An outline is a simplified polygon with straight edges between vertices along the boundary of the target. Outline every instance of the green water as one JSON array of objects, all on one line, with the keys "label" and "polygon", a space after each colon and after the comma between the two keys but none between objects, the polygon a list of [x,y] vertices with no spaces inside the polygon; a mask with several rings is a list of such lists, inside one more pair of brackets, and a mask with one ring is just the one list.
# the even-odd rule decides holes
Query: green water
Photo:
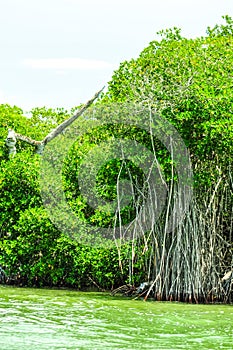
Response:
[{"label": "green water", "polygon": [[54,290],[15,288],[0,286],[0,350],[10,350],[77,349],[94,350],[103,349],[170,349],[233,349],[233,306],[228,305],[195,305],[172,303],[146,302],[115,297],[100,293],[85,293],[63,290]]}]

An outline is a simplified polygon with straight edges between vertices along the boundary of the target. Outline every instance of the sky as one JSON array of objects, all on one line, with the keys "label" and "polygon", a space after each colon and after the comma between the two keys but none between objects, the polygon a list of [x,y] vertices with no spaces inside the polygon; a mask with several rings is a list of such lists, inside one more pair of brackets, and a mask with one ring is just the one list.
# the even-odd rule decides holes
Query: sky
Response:
[{"label": "sky", "polygon": [[233,0],[110,0],[42,0],[38,1],[26,0],[0,0],[0,104],[5,103],[21,107],[26,113],[35,107],[61,107],[69,109],[87,101],[97,91],[109,82],[113,73],[123,61],[138,57],[141,51],[154,39],[158,39],[157,32],[163,29],[175,27],[182,28],[182,34],[189,38],[205,35],[207,27],[222,23],[222,16],[227,14],[233,17]]}]

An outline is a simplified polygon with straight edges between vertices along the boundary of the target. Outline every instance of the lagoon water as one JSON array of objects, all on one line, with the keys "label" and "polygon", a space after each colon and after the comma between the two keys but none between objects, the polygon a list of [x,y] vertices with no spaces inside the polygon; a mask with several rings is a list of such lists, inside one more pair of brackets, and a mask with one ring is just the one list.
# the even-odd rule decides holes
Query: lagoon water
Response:
[{"label": "lagoon water", "polygon": [[147,302],[119,297],[112,297],[105,293],[76,292],[76,291],[19,288],[0,286],[0,350],[39,350],[68,349],[103,350],[107,349],[118,350],[128,349],[132,350],[151,349],[157,350],[164,349],[233,349],[233,305],[195,305],[176,303],[168,303],[151,301]]}]

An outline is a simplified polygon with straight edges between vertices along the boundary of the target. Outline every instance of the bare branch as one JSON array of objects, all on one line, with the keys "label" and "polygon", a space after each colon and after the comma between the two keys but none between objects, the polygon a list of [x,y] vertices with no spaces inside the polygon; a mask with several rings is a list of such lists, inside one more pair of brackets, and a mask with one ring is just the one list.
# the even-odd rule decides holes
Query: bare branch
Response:
[{"label": "bare branch", "polygon": [[18,133],[15,133],[16,138],[22,141],[24,141],[34,146],[37,146],[41,144],[42,142],[43,141],[38,141],[34,140],[29,137],[22,135]]},{"label": "bare branch", "polygon": [[58,126],[51,132],[46,136],[42,142],[45,145],[53,139],[58,135],[66,128],[75,121],[78,117],[82,115],[87,108],[97,99],[102,91],[103,91],[104,87],[94,95],[78,112],[68,119],[66,120]]},{"label": "bare branch", "polygon": [[52,131],[41,141],[37,141],[26,136],[16,133],[12,130],[9,130],[9,132],[6,140],[6,144],[9,149],[9,154],[15,154],[16,152],[16,148],[15,146],[17,139],[24,141],[36,147],[36,153],[41,154],[42,154],[45,145],[57,136],[66,128],[75,121],[78,117],[82,115],[87,108],[97,99],[102,91],[103,91],[104,87],[96,93],[90,100],[88,100],[86,104],[71,117],[59,125]]}]

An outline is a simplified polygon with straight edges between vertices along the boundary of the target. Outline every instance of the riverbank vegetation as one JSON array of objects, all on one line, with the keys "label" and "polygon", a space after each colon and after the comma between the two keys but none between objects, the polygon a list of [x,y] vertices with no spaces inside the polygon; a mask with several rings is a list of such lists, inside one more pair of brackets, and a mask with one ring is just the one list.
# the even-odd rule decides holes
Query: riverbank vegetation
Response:
[{"label": "riverbank vegetation", "polygon": [[[55,127],[68,118],[75,110],[69,112],[62,109],[35,108],[27,118],[20,108],[0,104],[0,265],[6,274],[2,279],[7,283],[31,286],[62,286],[83,289],[93,286],[103,289],[115,289],[123,285],[137,286],[144,281],[149,282],[148,292],[144,296],[152,295],[156,300],[170,300],[196,302],[233,302],[232,287],[233,274],[229,274],[233,266],[233,190],[232,167],[233,141],[233,112],[232,108],[233,94],[233,20],[228,16],[224,16],[225,23],[208,29],[206,36],[194,39],[183,38],[179,29],[160,31],[160,40],[152,41],[141,53],[138,58],[123,62],[113,75],[107,90],[94,106],[90,107],[79,120],[79,125],[84,131],[70,149],[64,161],[62,176],[63,186],[66,199],[76,216],[83,223],[80,229],[85,236],[89,235],[91,225],[114,232],[118,229],[122,234],[111,241],[102,239],[102,244],[92,245],[81,241],[66,232],[61,232],[51,220],[41,197],[41,185],[39,179],[41,170],[41,156],[34,153],[33,147],[22,141],[17,141],[17,154],[9,158],[5,141],[9,127],[35,140],[41,140]],[[107,163],[99,168],[95,186],[88,187],[92,180],[93,173],[90,167],[82,168],[82,160],[99,145],[108,142],[108,151],[114,148],[116,139],[132,140],[153,152],[154,162],[159,162],[166,194],[158,221],[153,209],[159,206],[160,197],[155,204],[155,198],[142,170],[138,164],[143,164],[144,153],[138,154],[139,160],[135,164],[136,155],[126,160],[120,157],[108,159]],[[150,118],[150,113],[158,114],[177,130],[189,152],[192,168],[192,190],[182,220],[172,217],[172,222],[168,221],[174,206],[183,209],[179,186],[182,181],[178,178],[180,174],[176,169],[180,160],[174,157],[156,136],[138,126],[138,119]],[[128,240],[122,239],[125,230],[129,231],[128,224],[138,217],[139,209],[150,196],[150,220],[145,224],[142,217]],[[83,196],[78,183],[79,173],[82,169],[83,185],[94,197],[104,198],[105,202],[92,207]],[[119,205],[119,180],[127,180],[131,185],[130,197],[124,203]],[[106,201],[114,201],[118,204],[114,213],[107,209]],[[93,169],[100,161],[102,148],[92,158]],[[114,120],[128,121],[120,124],[111,122],[111,115]],[[128,142],[128,148],[133,152],[134,146]]]}]

